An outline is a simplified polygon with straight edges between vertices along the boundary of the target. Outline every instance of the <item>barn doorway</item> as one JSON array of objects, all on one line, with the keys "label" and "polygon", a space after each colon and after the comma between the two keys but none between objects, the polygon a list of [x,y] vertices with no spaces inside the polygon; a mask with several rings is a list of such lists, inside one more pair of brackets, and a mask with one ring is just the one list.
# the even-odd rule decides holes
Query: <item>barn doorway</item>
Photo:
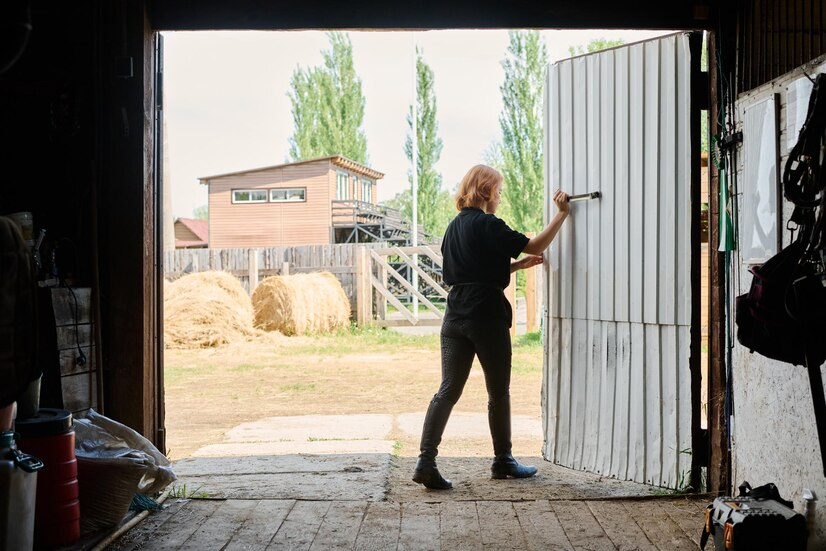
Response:
[{"label": "barn doorway", "polygon": [[[167,350],[165,359],[167,444],[173,458],[215,457],[207,454],[241,455],[313,453],[312,449],[341,453],[385,453],[404,464],[415,455],[423,410],[438,383],[438,346],[435,338],[425,335],[404,338],[392,332],[348,328],[331,336],[270,337],[263,347],[252,346],[248,339],[189,352],[184,349]],[[249,97],[227,97],[226,83],[246,81],[237,73],[221,79],[218,66],[231,66],[236,58],[224,55],[205,56],[211,68],[199,70],[199,58],[192,53],[205,45],[208,33],[169,33],[165,35],[164,83],[167,136],[164,160],[169,168],[165,177],[173,206],[181,185],[207,191],[201,177],[285,164],[285,145],[275,155],[277,135],[241,116],[242,106],[255,103]],[[542,333],[534,332],[514,341],[525,356],[516,368],[515,384],[524,376],[524,386],[513,390],[520,396],[513,431],[527,436],[515,444],[515,453],[538,460],[545,436],[542,430]],[[477,367],[453,422],[457,425],[452,436],[449,428],[442,454],[450,464],[454,458],[485,458],[490,454],[481,373]],[[170,281],[188,272],[198,272],[209,266],[233,273],[249,293],[250,247],[236,257],[225,248],[215,249],[210,246],[191,254],[197,261],[165,263],[171,268]],[[176,63],[196,74],[214,76],[209,84],[196,87],[228,101],[206,108],[193,95],[174,92]],[[269,275],[307,271],[320,266],[276,263],[265,265],[256,255],[260,280]],[[227,144],[248,135],[259,144],[229,162]],[[229,189],[229,205],[256,200],[252,189]],[[175,62],[170,53],[185,35],[192,35],[191,49]],[[221,33],[230,42],[257,44],[258,36],[282,33],[240,33],[240,38]],[[216,131],[197,116],[210,114],[229,123],[228,130]],[[404,115],[410,102],[402,100],[398,114],[402,121],[396,135],[403,159]],[[408,184],[402,161],[393,176],[400,191]],[[217,215],[209,199],[190,203],[190,218],[197,219],[196,210],[209,203],[211,215]],[[289,119],[289,111],[270,119],[258,112],[259,119],[283,126]],[[302,431],[302,419],[311,413],[321,418],[314,427]],[[411,54],[393,70],[412,74]],[[411,40],[400,33],[364,33],[368,35],[394,34],[412,52]],[[347,189],[363,193],[362,183],[351,175]],[[193,161],[182,161],[185,144],[197,151]],[[446,191],[455,184],[458,172],[442,179]],[[389,182],[391,172],[378,165],[378,155],[370,160]],[[462,40],[492,31],[461,31]],[[500,32],[500,58],[505,56],[506,32]],[[485,162],[485,147],[477,148],[475,162]],[[275,57],[289,50],[289,42],[270,52]],[[407,399],[410,404],[400,416],[392,416]],[[467,469],[485,471],[485,459]],[[411,97],[410,81],[398,95]],[[489,78],[494,97],[498,92],[497,79]],[[191,162],[188,175],[175,164]],[[209,136],[213,150],[197,140]],[[373,190],[381,197],[381,179]],[[462,150],[462,145],[449,149],[446,143],[445,152]],[[422,45],[426,57],[434,46]],[[197,120],[192,127],[183,126],[185,120]],[[245,84],[248,91],[261,87]],[[326,267],[335,268],[328,256]],[[462,472],[460,460],[453,467]],[[199,169],[198,158],[207,166]]]}]

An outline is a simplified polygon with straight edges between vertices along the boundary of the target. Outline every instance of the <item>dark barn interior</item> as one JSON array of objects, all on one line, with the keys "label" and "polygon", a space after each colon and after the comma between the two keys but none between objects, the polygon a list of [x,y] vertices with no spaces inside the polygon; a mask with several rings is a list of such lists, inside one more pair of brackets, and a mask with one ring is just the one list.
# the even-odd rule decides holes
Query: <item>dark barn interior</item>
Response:
[{"label": "dark barn interior", "polygon": [[[700,94],[710,98],[711,134],[718,133],[715,113],[720,104],[826,52],[826,7],[821,0],[687,0],[622,3],[592,0],[583,2],[521,0],[513,2],[444,0],[402,4],[371,1],[346,3],[318,0],[305,2],[141,0],[62,2],[43,0],[9,0],[0,5],[0,167],[0,214],[29,210],[33,215],[35,232],[44,228],[44,270],[55,270],[59,277],[92,288],[92,308],[96,320],[94,358],[100,374],[98,410],[136,429],[164,450],[161,212],[160,143],[162,69],[158,53],[159,32],[177,30],[223,30],[506,28],[617,28],[709,30],[709,79]],[[709,430],[694,446],[702,452],[698,464],[709,466],[709,490],[719,493],[731,490],[723,408],[718,398],[724,393],[723,288],[721,255],[712,255]],[[711,242],[717,242],[717,177],[712,167],[710,216]],[[47,382],[44,378],[44,401],[48,405]]]}]

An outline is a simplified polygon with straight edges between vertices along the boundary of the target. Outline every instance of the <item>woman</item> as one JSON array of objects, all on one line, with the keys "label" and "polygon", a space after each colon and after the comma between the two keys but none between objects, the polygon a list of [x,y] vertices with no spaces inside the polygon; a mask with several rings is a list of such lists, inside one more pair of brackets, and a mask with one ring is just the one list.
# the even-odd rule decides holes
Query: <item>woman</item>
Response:
[{"label": "woman", "polygon": [[[470,372],[474,356],[478,356],[484,373],[488,397],[488,416],[495,456],[491,469],[493,479],[532,477],[537,471],[536,467],[522,465],[512,457],[510,400],[509,391],[512,354],[509,329],[512,321],[512,311],[503,291],[509,285],[511,272],[540,264],[543,260],[542,254],[555,237],[569,213],[568,195],[557,189],[553,198],[558,210],[553,220],[536,237],[530,238],[509,228],[495,213],[500,202],[502,176],[497,170],[484,165],[476,165],[464,176],[456,196],[456,206],[459,213],[448,225],[442,242],[443,264],[443,279],[451,288],[441,332],[442,378],[440,387],[430,403],[424,422],[419,456],[412,480],[432,489],[449,489],[453,484],[441,476],[435,462],[438,446],[452,409],[460,397]],[[527,256],[513,262],[522,252]]]}]

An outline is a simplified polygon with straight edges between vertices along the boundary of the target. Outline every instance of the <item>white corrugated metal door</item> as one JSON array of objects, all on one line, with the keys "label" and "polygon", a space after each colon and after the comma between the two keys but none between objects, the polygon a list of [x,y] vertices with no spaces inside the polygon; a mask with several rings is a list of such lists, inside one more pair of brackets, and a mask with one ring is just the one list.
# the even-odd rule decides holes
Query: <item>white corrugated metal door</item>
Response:
[{"label": "white corrugated metal door", "polygon": [[557,187],[571,194],[600,190],[602,199],[572,203],[572,214],[551,249],[547,293],[548,315],[543,406],[545,429],[544,458],[558,464],[618,478],[674,488],[686,482],[691,463],[691,425],[689,352],[691,307],[690,256],[690,56],[688,35],[683,33],[558,62],[550,66],[546,85],[546,197]]}]

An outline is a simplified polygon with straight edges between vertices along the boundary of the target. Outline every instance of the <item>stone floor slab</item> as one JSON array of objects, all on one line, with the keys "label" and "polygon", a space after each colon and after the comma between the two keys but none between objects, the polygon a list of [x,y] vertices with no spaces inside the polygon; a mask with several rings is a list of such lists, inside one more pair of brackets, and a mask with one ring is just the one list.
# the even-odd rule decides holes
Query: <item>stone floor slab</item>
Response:
[{"label": "stone floor slab", "polygon": [[204,493],[214,498],[335,500],[381,500],[386,496],[390,465],[390,454],[366,454],[254,456],[234,457],[192,458],[175,462],[174,468],[178,478],[176,484],[180,487],[186,486],[189,492]]}]

